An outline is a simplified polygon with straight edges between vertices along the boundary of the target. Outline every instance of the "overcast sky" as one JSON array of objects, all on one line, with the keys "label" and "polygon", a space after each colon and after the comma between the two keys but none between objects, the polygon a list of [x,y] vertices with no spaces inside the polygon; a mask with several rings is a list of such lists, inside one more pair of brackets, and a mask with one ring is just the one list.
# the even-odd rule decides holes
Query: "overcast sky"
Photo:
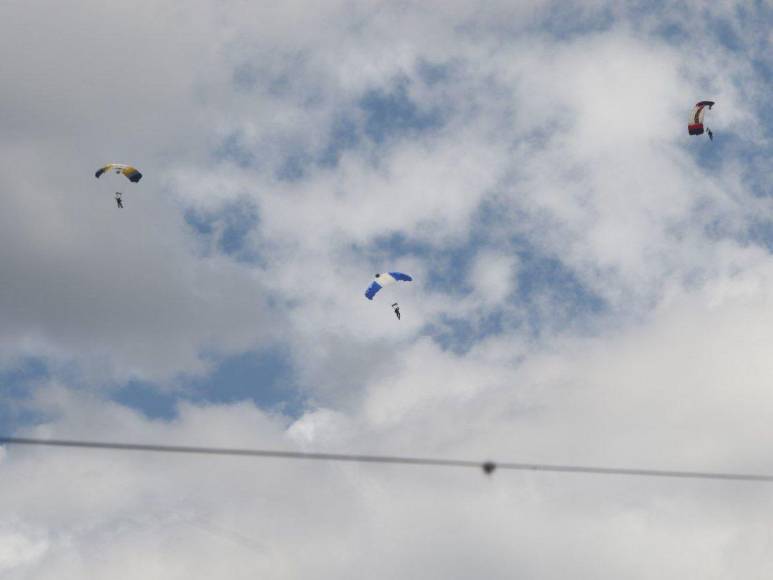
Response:
[{"label": "overcast sky", "polygon": [[[773,81],[773,9],[768,1],[311,1],[77,2],[4,0],[0,16],[0,435],[420,456],[666,469],[773,473],[773,119],[769,103]],[[773,488],[760,484],[507,472],[335,464],[0,447],[0,577],[6,579],[403,578],[759,578],[773,577]],[[371,302],[362,296],[374,273],[398,270],[415,278]],[[688,113],[698,100],[717,101],[705,117],[715,140],[687,135]],[[134,163],[145,176],[138,184],[93,172],[106,162]],[[125,208],[116,209],[112,194],[121,187]],[[388,306],[399,299],[402,321]]]}]

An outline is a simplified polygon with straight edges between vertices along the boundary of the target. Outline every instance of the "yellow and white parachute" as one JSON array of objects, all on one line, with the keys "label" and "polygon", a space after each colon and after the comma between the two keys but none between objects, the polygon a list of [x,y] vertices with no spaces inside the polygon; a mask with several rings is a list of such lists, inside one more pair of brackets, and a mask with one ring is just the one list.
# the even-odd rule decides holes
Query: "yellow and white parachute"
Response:
[{"label": "yellow and white parachute", "polygon": [[110,163],[96,170],[95,177],[100,178],[104,173],[114,171],[118,174],[122,174],[128,178],[130,182],[137,183],[142,178],[142,174],[134,167],[126,164],[114,163]]}]

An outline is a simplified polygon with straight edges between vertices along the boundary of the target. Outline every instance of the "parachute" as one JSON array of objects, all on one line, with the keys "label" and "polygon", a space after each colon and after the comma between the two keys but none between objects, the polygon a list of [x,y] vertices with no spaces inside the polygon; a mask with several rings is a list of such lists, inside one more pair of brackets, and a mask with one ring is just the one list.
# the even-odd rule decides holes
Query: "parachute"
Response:
[{"label": "parachute", "polygon": [[[700,135],[704,133],[704,128],[703,121],[706,106],[710,110],[715,103],[712,101],[701,101],[696,104],[691,113],[688,125],[688,131],[690,135]],[[706,128],[710,137],[712,137],[711,131]]]},{"label": "parachute", "polygon": [[384,273],[376,274],[374,280],[366,290],[365,295],[369,300],[373,300],[374,296],[385,286],[391,285],[398,281],[405,281],[409,282],[413,280],[412,277],[406,274],[398,272],[390,272]]},{"label": "parachute", "polygon": [[122,174],[128,178],[130,182],[137,183],[142,178],[142,174],[135,168],[127,164],[109,163],[96,171],[95,176],[96,178],[100,178],[104,173],[115,170],[115,173]]}]

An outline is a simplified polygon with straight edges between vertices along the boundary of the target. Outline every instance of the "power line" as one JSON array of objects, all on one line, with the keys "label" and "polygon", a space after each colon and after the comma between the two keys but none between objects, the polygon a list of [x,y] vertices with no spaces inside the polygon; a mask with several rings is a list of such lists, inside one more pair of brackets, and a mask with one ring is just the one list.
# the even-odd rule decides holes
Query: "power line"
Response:
[{"label": "power line", "polygon": [[51,439],[43,439],[8,437],[0,437],[0,445],[25,445],[96,449],[124,451],[143,451],[171,453],[272,458],[390,464],[444,467],[463,467],[481,469],[489,475],[496,470],[536,471],[600,475],[614,475],[760,482],[773,482],[773,475],[686,471],[607,467],[529,463],[481,461],[393,456],[366,455],[337,453],[319,453],[273,450],[179,446],[131,443],[120,443]]}]

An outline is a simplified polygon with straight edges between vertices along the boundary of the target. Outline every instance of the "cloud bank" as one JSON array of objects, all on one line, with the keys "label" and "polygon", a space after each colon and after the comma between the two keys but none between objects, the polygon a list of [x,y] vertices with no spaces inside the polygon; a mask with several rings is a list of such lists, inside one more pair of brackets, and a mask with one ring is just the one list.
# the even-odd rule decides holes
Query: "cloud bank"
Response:
[{"label": "cloud bank", "polygon": [[[86,3],[60,14],[45,6],[11,1],[0,26],[0,67],[3,71],[0,144],[0,417],[14,433],[57,437],[659,468],[772,473],[769,437],[773,271],[770,253],[770,9],[764,3],[504,2],[261,4],[200,1],[179,5]],[[306,577],[520,577],[535,578],[768,577],[771,566],[766,488],[739,484],[498,473],[492,478],[466,472],[353,466],[6,448],[0,456],[0,576],[12,578]],[[398,289],[403,318],[398,324],[387,302],[362,298],[371,274],[387,270],[410,271],[416,281]],[[125,210],[115,210],[111,188],[91,175],[107,161],[134,162],[146,177],[125,189]],[[686,136],[689,107],[704,97],[718,102],[710,114],[714,143]],[[127,402],[126,393],[141,390],[156,396]]]}]

